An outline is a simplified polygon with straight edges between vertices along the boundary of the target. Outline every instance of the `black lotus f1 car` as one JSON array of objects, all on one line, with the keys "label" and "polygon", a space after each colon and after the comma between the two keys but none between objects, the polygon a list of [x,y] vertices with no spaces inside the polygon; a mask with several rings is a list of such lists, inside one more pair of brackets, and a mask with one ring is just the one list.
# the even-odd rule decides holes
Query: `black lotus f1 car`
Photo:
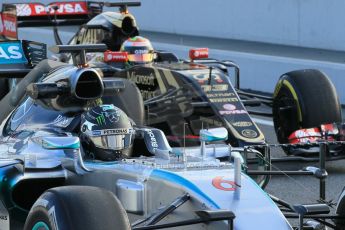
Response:
[{"label": "black lotus f1 car", "polygon": [[[113,76],[128,79],[136,83],[143,97],[145,106],[145,114],[138,114],[136,110],[126,112],[139,121],[163,129],[166,133],[172,145],[198,145],[198,131],[204,127],[226,127],[230,133],[228,143],[234,146],[265,144],[264,136],[249,114],[268,116],[273,117],[274,125],[278,140],[282,144],[296,143],[295,132],[301,129],[319,127],[324,124],[341,122],[341,111],[339,101],[334,87],[326,75],[318,70],[303,70],[293,71],[282,75],[279,79],[272,97],[241,90],[240,85],[240,68],[232,61],[220,61],[208,57],[208,49],[195,49],[190,51],[190,60],[180,60],[172,53],[165,51],[156,51],[156,57],[154,63],[147,65],[139,65],[128,68],[124,63],[126,59],[117,58],[123,54],[118,52],[123,41],[130,37],[138,35],[139,31],[134,16],[128,12],[128,6],[140,6],[139,2],[106,3],[82,2],[89,18],[83,18],[84,22],[89,19],[70,40],[69,45],[105,43],[107,47],[106,53],[87,54],[80,56],[78,51],[73,53],[72,46],[62,46],[57,51],[60,55],[60,61],[82,65],[88,63],[92,66],[102,68],[105,77]],[[56,43],[61,46],[61,41],[58,32],[58,25],[78,24],[78,20],[70,20],[70,17],[76,17],[76,14],[64,12],[67,3],[51,4],[45,7],[49,10],[43,15],[38,14],[31,10],[31,14],[22,13],[23,8],[37,9],[37,3],[27,4],[14,4],[17,11],[18,26],[53,25]],[[316,151],[312,148],[287,145],[283,149],[289,154],[300,155],[309,157]],[[265,113],[248,108],[263,105],[272,107],[272,113]],[[103,6],[114,7],[120,7],[120,12],[102,12]],[[301,137],[296,140],[306,141],[306,137]],[[339,150],[333,156],[339,159]],[[4,5],[4,9],[11,8],[11,5]],[[74,1],[73,6],[80,3]],[[316,139],[309,138],[309,142]]]}]

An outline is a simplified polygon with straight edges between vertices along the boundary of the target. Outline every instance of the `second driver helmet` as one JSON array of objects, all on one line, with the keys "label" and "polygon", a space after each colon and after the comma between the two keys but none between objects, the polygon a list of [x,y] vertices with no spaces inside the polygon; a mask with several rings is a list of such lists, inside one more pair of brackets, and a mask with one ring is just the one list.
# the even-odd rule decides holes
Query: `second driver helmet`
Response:
[{"label": "second driver helmet", "polygon": [[132,124],[132,122],[124,112],[120,109],[111,104],[109,105],[102,105],[94,107],[81,115],[81,138],[85,145],[85,151],[97,159],[108,161],[116,160],[128,157],[130,157],[134,139],[134,130]]},{"label": "second driver helmet", "polygon": [[120,51],[122,51],[127,52],[128,56],[128,62],[131,64],[144,64],[153,62],[154,58],[154,50],[149,40],[141,36],[136,36],[126,40],[122,45]]}]

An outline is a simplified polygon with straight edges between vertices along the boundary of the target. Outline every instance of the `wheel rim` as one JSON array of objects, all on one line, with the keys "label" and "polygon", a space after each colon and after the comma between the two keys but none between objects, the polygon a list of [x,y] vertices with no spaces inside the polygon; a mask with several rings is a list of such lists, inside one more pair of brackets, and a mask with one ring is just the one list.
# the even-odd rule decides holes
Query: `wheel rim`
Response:
[{"label": "wheel rim", "polygon": [[50,230],[47,224],[41,221],[39,222],[38,222],[33,226],[32,230]]}]

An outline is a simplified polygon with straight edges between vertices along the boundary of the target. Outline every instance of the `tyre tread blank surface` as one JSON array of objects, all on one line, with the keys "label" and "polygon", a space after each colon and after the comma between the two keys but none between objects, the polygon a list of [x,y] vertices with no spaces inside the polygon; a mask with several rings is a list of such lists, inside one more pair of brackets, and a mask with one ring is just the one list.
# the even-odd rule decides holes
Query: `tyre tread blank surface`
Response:
[{"label": "tyre tread blank surface", "polygon": [[[275,89],[273,101],[273,120],[275,129],[279,143],[288,143],[288,138],[291,133],[299,129],[318,127],[322,124],[324,124],[342,121],[341,114],[341,109],[338,97],[334,86],[327,76],[319,70],[308,69],[306,70],[299,70],[286,73],[281,76]],[[295,106],[290,110],[279,109],[291,105]],[[298,102],[295,101],[296,97]]]},{"label": "tyre tread blank surface", "polygon": [[334,86],[326,75],[319,71],[310,69],[312,70],[296,71],[290,72],[286,74],[292,81],[291,83],[293,84],[297,94],[299,94],[298,98],[303,100],[299,101],[301,107],[302,113],[302,120],[303,128],[308,128],[318,126],[324,123],[341,122],[341,110],[335,87]]},{"label": "tyre tread blank surface", "polygon": [[[130,229],[130,224],[126,212],[119,201],[112,192],[101,188],[86,186],[66,186],[62,187],[59,187],[47,190],[40,198],[41,199],[50,201],[50,206],[54,205],[57,223],[59,224],[59,229],[70,230],[95,230],[99,229],[106,230],[114,230],[112,229],[125,230]],[[41,220],[33,218],[38,216],[36,212],[42,212],[42,206],[34,206],[30,212],[24,228],[26,230],[31,230],[31,226]],[[49,223],[52,227],[55,224]]]}]

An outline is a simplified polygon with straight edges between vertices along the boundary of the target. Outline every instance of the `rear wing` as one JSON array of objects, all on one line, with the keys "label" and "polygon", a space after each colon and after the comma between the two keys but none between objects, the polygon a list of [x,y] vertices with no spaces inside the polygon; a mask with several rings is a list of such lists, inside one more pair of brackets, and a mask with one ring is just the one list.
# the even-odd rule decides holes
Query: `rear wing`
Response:
[{"label": "rear wing", "polygon": [[45,5],[39,2],[25,3],[3,4],[3,8],[9,7],[16,8],[17,23],[19,27],[49,26],[60,25],[58,26],[69,25],[81,25],[86,23],[95,16],[103,12],[103,6],[112,7],[120,7],[120,12],[126,12],[128,6],[140,6],[140,2],[118,2],[112,3],[108,2],[88,1],[58,1]]},{"label": "rear wing", "polygon": [[60,2],[56,2],[45,5],[39,2],[27,3],[3,4],[3,7],[16,7],[16,12],[18,27],[48,26],[54,25],[52,19],[56,16],[56,22],[60,25],[78,25],[86,23],[89,20],[96,15],[102,12],[102,5],[96,2],[80,1],[64,1]]},{"label": "rear wing", "polygon": [[15,40],[11,41],[0,41],[0,77],[13,78],[21,78],[25,76],[31,69],[41,61],[47,58],[47,49],[45,44],[31,41],[23,40]]},{"label": "rear wing", "polygon": [[17,40],[18,36],[17,35],[17,24],[16,7],[12,5],[4,5],[1,12],[0,13],[0,41],[7,40]]}]

